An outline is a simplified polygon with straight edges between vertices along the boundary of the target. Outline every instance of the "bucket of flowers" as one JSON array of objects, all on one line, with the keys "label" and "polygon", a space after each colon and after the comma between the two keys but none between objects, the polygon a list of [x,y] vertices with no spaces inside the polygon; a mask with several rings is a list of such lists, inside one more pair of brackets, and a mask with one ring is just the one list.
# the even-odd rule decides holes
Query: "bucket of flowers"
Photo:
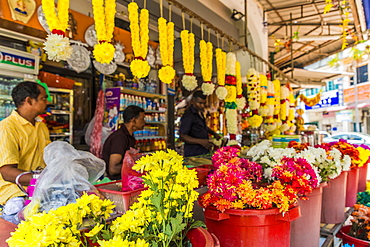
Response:
[{"label": "bucket of flowers", "polygon": [[[183,157],[172,150],[160,151],[143,157],[134,165],[133,169],[141,172],[146,189],[142,192],[137,201],[121,216],[115,219],[108,224],[107,219],[113,211],[114,204],[108,200],[102,200],[95,195],[85,195],[73,203],[45,213],[40,213],[21,223],[11,238],[7,240],[10,247],[35,246],[92,246],[130,246],[147,247],[152,246],[157,247],[188,246],[187,233],[191,232],[190,242],[195,239],[204,238],[200,241],[206,241],[206,246],[217,246],[209,233],[205,230],[197,227],[204,226],[203,222],[193,220],[192,215],[194,203],[198,197],[198,193],[194,189],[198,187],[196,171],[188,169],[183,165]],[[87,218],[91,219],[85,225],[85,230],[81,231],[83,220]],[[201,229],[198,236],[194,230]],[[203,246],[198,244],[192,246]]]},{"label": "bucket of flowers", "polygon": [[299,197],[305,198],[319,183],[319,177],[315,169],[304,158],[283,157],[280,161],[273,165],[269,163],[258,163],[239,157],[239,149],[231,147],[225,147],[217,150],[212,159],[216,169],[207,179],[208,191],[200,197],[199,202],[205,210],[205,220],[208,230],[216,235],[222,246],[289,246],[290,236],[290,222],[300,217],[300,210],[297,201]]},{"label": "bucket of flowers", "polygon": [[351,225],[347,225],[342,227],[336,235],[343,240],[343,244],[347,246],[366,247],[370,245],[370,208],[364,205],[358,204],[354,204],[354,210],[352,213]]}]

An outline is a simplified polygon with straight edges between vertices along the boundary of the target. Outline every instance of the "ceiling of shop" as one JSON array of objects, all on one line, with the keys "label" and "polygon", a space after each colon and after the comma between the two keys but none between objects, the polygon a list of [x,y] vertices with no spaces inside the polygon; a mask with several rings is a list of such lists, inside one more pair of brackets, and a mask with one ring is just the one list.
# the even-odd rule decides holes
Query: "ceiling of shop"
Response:
[{"label": "ceiling of shop", "polygon": [[[244,2],[255,1],[259,3],[265,14],[266,20],[267,30],[269,34],[269,52],[274,52],[274,64],[281,69],[285,69],[289,67],[301,68],[338,52],[342,49],[341,28],[342,17],[337,6],[339,0],[332,0],[335,5],[329,13],[323,14],[326,0],[291,0],[287,1],[277,0],[219,0],[231,9],[236,9],[244,14]],[[358,8],[356,5],[359,1],[353,0],[349,0],[351,11],[348,17],[351,20],[348,25],[348,31],[354,35],[355,31],[360,34],[361,22],[361,17],[362,5]],[[290,44],[290,39],[297,31],[299,39]],[[349,46],[354,45],[355,41],[350,34],[347,42]],[[278,38],[281,40],[281,45],[277,48],[274,44]],[[358,36],[360,40],[364,38]]]}]

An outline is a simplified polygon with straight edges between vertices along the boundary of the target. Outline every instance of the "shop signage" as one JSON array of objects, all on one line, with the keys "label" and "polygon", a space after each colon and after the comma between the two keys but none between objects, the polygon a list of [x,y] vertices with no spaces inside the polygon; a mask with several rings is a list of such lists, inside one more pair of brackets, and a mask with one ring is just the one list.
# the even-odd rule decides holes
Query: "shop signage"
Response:
[{"label": "shop signage", "polygon": [[106,106],[106,110],[108,113],[108,127],[113,131],[117,130],[119,118],[120,104],[120,88],[109,88],[105,90]]},{"label": "shop signage", "polygon": [[339,90],[330,90],[332,91],[325,92],[322,94],[320,102],[314,106],[310,107],[309,106],[305,106],[306,111],[307,110],[323,108],[328,107],[339,105]]},{"label": "shop signage", "polygon": [[[358,98],[359,102],[361,100],[366,100],[370,99],[370,83],[368,83],[364,85],[359,85],[357,86]],[[350,103],[355,101],[355,89],[353,86],[352,88],[344,89],[343,91],[343,95],[344,103]]]},{"label": "shop signage", "polygon": [[336,112],[336,122],[352,122],[353,120],[353,111],[351,110],[341,110],[343,111]]},{"label": "shop signage", "polygon": [[29,74],[38,74],[39,61],[39,57],[33,54],[25,52],[20,51],[6,47],[0,46],[0,69],[21,72]]}]

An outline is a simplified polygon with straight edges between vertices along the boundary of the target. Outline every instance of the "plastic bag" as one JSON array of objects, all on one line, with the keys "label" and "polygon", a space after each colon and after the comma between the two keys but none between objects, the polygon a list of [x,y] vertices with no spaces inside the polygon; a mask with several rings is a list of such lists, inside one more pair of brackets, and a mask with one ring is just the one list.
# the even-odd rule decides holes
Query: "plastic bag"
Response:
[{"label": "plastic bag", "polygon": [[140,159],[141,157],[145,155],[146,154],[140,154],[139,151],[133,148],[130,148],[130,150],[127,150],[124,157],[121,170],[122,186],[122,191],[129,191],[141,188],[143,188],[143,185],[142,180],[140,177],[142,174],[132,169],[136,161]]},{"label": "plastic bag", "polygon": [[25,214],[26,217],[38,212],[47,211],[75,202],[77,198],[81,197],[84,192],[97,192],[96,188],[91,184],[103,175],[105,168],[105,162],[88,152],[75,150],[75,148],[66,142],[56,141],[48,145],[44,151],[44,160],[47,166],[42,172],[37,180],[34,194],[31,203],[27,206]]},{"label": "plastic bag", "polygon": [[[91,146],[91,137],[94,126],[95,120],[95,116],[94,116],[89,123],[86,129],[85,134],[85,141],[87,145]],[[105,141],[109,136],[112,132],[110,128],[106,126],[103,126],[102,129],[102,141],[101,139],[102,145],[103,145]]]}]

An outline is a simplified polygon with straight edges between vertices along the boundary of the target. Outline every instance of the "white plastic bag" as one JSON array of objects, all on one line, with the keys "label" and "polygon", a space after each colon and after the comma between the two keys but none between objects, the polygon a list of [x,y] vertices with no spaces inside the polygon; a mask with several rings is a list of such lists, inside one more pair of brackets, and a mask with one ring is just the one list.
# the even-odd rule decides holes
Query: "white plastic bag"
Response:
[{"label": "white plastic bag", "polygon": [[[91,146],[91,137],[95,121],[95,116],[94,116],[89,123],[87,128],[85,132],[85,141],[87,145]],[[103,126],[102,129],[102,145],[103,145],[105,141],[112,132],[110,128],[105,126]]]},{"label": "white plastic bag", "polygon": [[[48,211],[74,202],[85,192],[94,192],[96,191],[95,187],[91,184],[101,177],[105,170],[105,162],[88,152],[77,150],[67,142],[55,141],[48,145],[44,151],[44,160],[47,166],[42,172],[37,180],[35,191],[31,203],[26,207],[33,212],[37,212]],[[34,208],[38,206],[38,211]]]}]

